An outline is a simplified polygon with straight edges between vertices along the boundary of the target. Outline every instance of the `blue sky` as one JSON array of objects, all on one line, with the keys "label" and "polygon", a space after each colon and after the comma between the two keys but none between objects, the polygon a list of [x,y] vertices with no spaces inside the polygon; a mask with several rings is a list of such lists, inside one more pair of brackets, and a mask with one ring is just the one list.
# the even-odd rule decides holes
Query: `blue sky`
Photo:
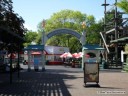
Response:
[{"label": "blue sky", "polygon": [[[93,15],[97,20],[101,19],[104,15],[104,7],[100,5],[104,3],[104,0],[12,0],[13,2],[13,8],[14,12],[19,14],[25,21],[25,28],[26,26],[29,30],[33,30],[33,31],[37,30],[37,24],[43,20],[44,19],[49,19],[53,14],[54,13],[58,12],[64,9],[67,9],[79,11],[83,13],[86,13],[88,15]],[[112,4],[115,0],[108,0],[106,1],[110,3],[108,4]]]}]

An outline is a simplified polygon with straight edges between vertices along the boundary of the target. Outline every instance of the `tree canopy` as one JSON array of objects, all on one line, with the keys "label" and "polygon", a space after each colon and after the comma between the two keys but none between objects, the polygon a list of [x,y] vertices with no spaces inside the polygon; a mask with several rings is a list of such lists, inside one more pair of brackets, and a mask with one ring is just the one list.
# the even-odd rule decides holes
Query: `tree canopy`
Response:
[{"label": "tree canopy", "polygon": [[124,12],[128,13],[128,0],[121,0],[121,1],[117,3],[117,6],[121,8],[123,11],[124,9]]},{"label": "tree canopy", "polygon": [[[3,39],[1,38],[0,37],[1,42],[3,42],[2,44],[6,48],[9,50],[9,48],[7,48],[8,43],[9,44],[14,45],[16,46],[13,46],[14,50],[17,46],[18,48],[17,44],[23,48],[23,42],[20,42],[23,40],[17,40],[20,38],[24,38],[24,37],[26,30],[23,25],[24,21],[23,18],[16,13],[14,13],[12,3],[13,3],[12,0],[0,0],[0,27],[1,29],[0,34],[5,36],[4,38],[5,38],[4,41],[2,41]],[[5,31],[8,33],[12,33],[10,34],[7,35],[6,33],[5,35],[2,33],[5,33]],[[1,30],[3,29],[7,29],[5,30]],[[14,44],[11,44],[12,43]]]},{"label": "tree canopy", "polygon": [[[46,34],[52,31],[53,30],[60,28],[67,28],[75,30],[75,31],[80,33],[81,35],[83,31],[85,31],[87,35],[86,39],[87,37],[86,43],[90,43],[94,44],[95,43],[99,43],[99,38],[95,38],[94,38],[93,42],[90,38],[89,40],[90,36],[91,38],[96,37],[98,36],[99,37],[98,32],[99,32],[98,27],[97,30],[94,30],[92,27],[93,24],[93,27],[98,26],[96,23],[95,18],[93,15],[88,15],[84,13],[84,14],[79,11],[70,10],[66,9],[67,10],[62,10],[53,14],[50,18],[46,20],[45,29],[44,28],[45,34]],[[60,46],[64,46],[69,47],[71,51],[77,51],[81,50],[82,46],[81,48],[81,43],[76,39],[77,38],[73,36],[68,34],[63,34],[63,31],[61,35],[57,35],[49,39],[46,43],[48,45]],[[38,25],[38,29],[39,33],[43,31],[42,24],[42,23],[41,21]],[[82,23],[84,22],[86,23],[86,27],[84,28],[82,27]],[[38,39],[38,40],[42,41],[39,39]],[[40,43],[42,42],[37,42]],[[87,31],[88,30],[90,31]]]},{"label": "tree canopy", "polygon": [[39,36],[37,32],[34,32],[30,30],[29,29],[25,35],[25,40],[26,42],[24,44],[25,47],[29,45],[33,42],[36,42],[37,37]]}]

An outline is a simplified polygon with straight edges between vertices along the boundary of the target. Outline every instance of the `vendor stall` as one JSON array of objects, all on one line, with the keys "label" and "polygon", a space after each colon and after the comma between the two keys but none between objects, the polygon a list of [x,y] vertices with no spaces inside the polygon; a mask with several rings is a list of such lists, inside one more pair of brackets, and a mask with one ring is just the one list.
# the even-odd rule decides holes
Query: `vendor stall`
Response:
[{"label": "vendor stall", "polygon": [[40,64],[42,67],[42,71],[45,71],[45,62],[44,51],[43,53],[44,49],[44,46],[42,45],[29,45],[28,47],[24,48],[24,51],[27,51],[27,56],[26,57],[28,58],[24,58],[25,60],[28,59],[27,62],[28,60],[28,71],[30,71],[32,66],[34,66],[35,71],[38,71],[39,67]]}]

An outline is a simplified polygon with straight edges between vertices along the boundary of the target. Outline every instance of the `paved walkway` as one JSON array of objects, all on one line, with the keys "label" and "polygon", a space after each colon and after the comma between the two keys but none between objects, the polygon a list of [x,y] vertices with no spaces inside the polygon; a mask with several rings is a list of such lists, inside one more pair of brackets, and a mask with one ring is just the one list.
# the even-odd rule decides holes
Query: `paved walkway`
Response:
[{"label": "paved walkway", "polygon": [[22,70],[20,73],[20,77],[18,80],[17,75],[17,73],[13,73],[13,82],[11,85],[9,82],[9,75],[8,73],[2,74],[0,74],[0,96],[128,96],[128,73],[124,73],[119,71],[120,70],[108,70],[100,71],[100,82],[99,80],[100,87],[84,87],[84,81],[83,72],[82,70],[78,68],[74,68],[59,66],[46,66],[46,72],[34,72],[36,71],[27,72],[26,70]]}]

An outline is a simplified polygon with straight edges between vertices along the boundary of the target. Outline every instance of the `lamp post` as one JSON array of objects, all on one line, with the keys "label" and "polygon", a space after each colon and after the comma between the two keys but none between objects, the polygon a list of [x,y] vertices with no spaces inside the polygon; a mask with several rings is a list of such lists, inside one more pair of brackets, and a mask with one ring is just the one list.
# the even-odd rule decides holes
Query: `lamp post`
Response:
[{"label": "lamp post", "polygon": [[[83,47],[84,47],[85,43],[85,38],[86,40],[85,36],[86,38],[85,34],[85,30],[84,30],[86,26],[85,22],[82,22],[82,26],[83,30],[82,34],[83,38],[82,47]],[[85,53],[84,48],[83,48],[82,49],[82,54],[83,52],[82,59],[82,66],[81,66],[83,70],[84,66],[85,57]]]},{"label": "lamp post", "polygon": [[45,38],[44,40],[45,36],[45,29],[44,31],[45,25],[45,20],[43,20],[42,25],[43,30],[42,33],[43,37],[42,35],[42,43],[43,47],[42,58],[42,71],[45,71],[45,57],[44,52],[45,42]]}]

